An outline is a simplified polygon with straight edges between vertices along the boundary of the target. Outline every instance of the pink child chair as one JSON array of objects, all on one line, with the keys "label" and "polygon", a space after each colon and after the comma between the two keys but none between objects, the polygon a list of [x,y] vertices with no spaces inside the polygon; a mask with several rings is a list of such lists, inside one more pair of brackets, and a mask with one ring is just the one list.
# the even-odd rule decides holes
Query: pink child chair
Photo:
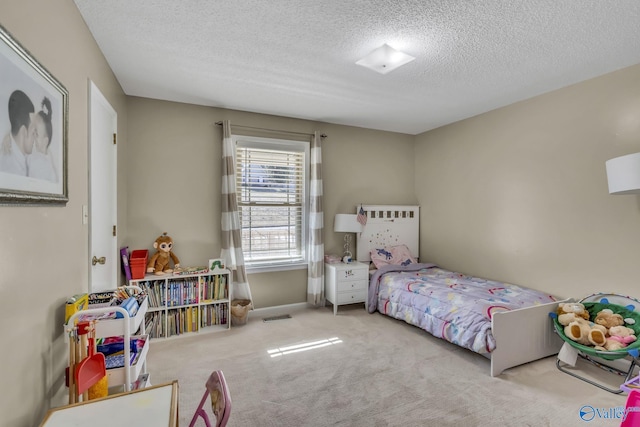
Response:
[{"label": "pink child chair", "polygon": [[631,390],[628,395],[625,408],[625,415],[623,420],[620,427],[635,427],[640,426],[640,391],[636,390]]},{"label": "pink child chair", "polygon": [[215,427],[222,427],[226,426],[231,410],[231,399],[225,378],[222,371],[213,371],[205,384],[206,390],[195,413],[188,427],[194,427],[198,417],[202,417],[206,427],[212,427],[209,417],[204,408],[208,397],[210,397],[212,411],[216,418]]}]

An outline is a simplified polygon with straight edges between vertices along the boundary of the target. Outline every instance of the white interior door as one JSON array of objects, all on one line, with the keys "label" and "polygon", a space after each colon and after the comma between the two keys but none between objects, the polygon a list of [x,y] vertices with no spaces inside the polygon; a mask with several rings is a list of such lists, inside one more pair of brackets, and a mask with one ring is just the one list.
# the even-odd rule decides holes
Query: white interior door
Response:
[{"label": "white interior door", "polygon": [[117,114],[93,82],[90,82],[89,141],[90,168],[89,175],[90,184],[89,205],[89,292],[95,292],[114,289],[118,286],[118,275],[119,257],[116,234],[117,218],[117,147],[115,142],[117,130]]}]

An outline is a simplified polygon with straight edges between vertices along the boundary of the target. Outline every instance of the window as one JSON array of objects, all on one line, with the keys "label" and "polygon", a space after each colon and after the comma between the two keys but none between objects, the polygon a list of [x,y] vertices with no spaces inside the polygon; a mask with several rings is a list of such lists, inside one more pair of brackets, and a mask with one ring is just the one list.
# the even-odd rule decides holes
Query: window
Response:
[{"label": "window", "polygon": [[279,269],[301,265],[306,265],[307,215],[307,194],[309,143],[300,141],[288,141],[255,137],[235,136],[236,172],[236,191],[241,224],[242,246],[247,269]]}]

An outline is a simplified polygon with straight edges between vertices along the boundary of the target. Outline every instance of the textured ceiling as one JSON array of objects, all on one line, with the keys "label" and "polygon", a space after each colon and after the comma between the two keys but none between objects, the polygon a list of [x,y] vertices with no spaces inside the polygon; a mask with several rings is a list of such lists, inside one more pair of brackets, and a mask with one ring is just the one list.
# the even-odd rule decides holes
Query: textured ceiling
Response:
[{"label": "textured ceiling", "polygon": [[[640,63],[640,1],[636,0],[412,0],[74,0],[78,8],[124,90],[129,95],[298,118],[412,134],[416,134],[631,65]],[[384,76],[354,63],[384,42],[413,56],[416,60]]]}]

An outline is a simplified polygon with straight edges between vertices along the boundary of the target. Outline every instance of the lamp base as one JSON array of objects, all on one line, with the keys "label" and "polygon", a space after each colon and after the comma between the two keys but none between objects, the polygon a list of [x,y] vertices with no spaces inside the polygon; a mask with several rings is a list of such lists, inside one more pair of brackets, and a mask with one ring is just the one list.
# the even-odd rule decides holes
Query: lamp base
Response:
[{"label": "lamp base", "polygon": [[[343,258],[343,262],[347,263],[352,261],[352,253],[350,250],[351,236],[349,233],[345,233],[344,239],[344,243],[343,248],[344,246]],[[350,261],[345,261],[345,259],[347,259]]]}]

